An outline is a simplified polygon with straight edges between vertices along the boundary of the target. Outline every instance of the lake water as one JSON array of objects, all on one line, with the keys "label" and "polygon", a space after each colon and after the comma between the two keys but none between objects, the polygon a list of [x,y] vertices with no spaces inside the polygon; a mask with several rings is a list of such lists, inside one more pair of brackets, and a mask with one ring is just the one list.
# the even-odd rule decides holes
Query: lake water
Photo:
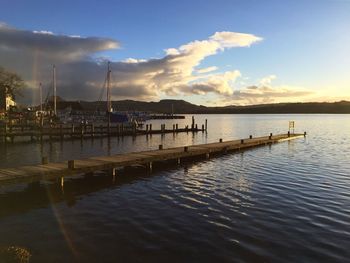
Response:
[{"label": "lake water", "polygon": [[[241,138],[287,132],[289,119],[296,121],[296,132],[309,132],[306,138],[226,155],[202,161],[158,167],[151,174],[144,170],[125,170],[113,181],[110,175],[100,173],[91,177],[66,180],[62,188],[60,182],[47,182],[0,187],[0,251],[12,246],[24,248],[32,255],[30,262],[286,262],[350,262],[350,115],[195,115],[196,122],[200,125],[208,118],[208,133],[145,136],[89,140],[46,143],[42,145],[33,143],[0,144],[0,168],[39,163],[43,155],[54,161],[151,149],[157,149],[159,144],[163,144],[164,148],[178,146]],[[180,127],[191,124],[191,115],[184,120],[153,121],[153,128],[159,128],[161,123],[179,123]],[[0,253],[0,262],[5,260],[5,255]]]}]

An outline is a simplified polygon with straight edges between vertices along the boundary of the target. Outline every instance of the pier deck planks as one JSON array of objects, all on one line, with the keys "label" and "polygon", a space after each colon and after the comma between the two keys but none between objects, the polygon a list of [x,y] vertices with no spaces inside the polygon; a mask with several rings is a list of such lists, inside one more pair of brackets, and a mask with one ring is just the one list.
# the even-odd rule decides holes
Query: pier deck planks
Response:
[{"label": "pier deck planks", "polygon": [[304,134],[290,134],[290,137],[286,134],[279,134],[271,137],[267,136],[249,139],[245,139],[243,144],[238,140],[218,142],[198,145],[187,146],[187,151],[184,150],[184,147],[180,147],[158,150],[154,150],[113,155],[114,156],[104,156],[94,157],[78,160],[74,160],[74,169],[69,169],[66,162],[52,163],[14,168],[0,169],[0,184],[23,182],[29,182],[75,175],[102,170],[108,170],[113,168],[124,167],[134,165],[146,165],[155,162],[171,160],[178,160],[182,158],[199,157],[204,155],[208,156],[211,154],[220,154],[225,152],[239,150],[252,147],[262,146],[268,144],[291,140],[304,137]]}]

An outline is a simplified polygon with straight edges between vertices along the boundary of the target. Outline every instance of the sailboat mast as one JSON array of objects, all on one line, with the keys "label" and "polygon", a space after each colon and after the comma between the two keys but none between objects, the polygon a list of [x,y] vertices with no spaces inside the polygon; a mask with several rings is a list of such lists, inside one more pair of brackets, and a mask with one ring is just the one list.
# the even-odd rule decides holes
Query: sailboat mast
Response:
[{"label": "sailboat mast", "polygon": [[112,110],[111,100],[110,83],[110,76],[111,72],[110,67],[110,63],[108,60],[108,64],[107,81],[107,112],[111,112]]},{"label": "sailboat mast", "polygon": [[40,81],[39,86],[39,90],[40,104],[40,113],[41,111],[40,115],[41,114],[43,109],[42,106],[42,84]]},{"label": "sailboat mast", "polygon": [[57,98],[56,93],[56,68],[54,64],[53,66],[53,88],[54,104],[54,114],[56,117],[57,113],[57,105],[56,96]]}]

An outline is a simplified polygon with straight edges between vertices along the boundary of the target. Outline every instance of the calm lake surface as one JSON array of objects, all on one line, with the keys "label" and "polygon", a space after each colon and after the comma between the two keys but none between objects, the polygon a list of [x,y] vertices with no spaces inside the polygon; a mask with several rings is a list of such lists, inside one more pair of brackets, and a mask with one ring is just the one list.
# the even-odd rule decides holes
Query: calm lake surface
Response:
[{"label": "calm lake surface", "polygon": [[[32,255],[30,262],[350,262],[350,115],[194,115],[200,127],[208,118],[208,133],[189,133],[118,138],[46,143],[42,145],[34,143],[0,144],[0,168],[39,163],[42,156],[48,156],[50,161],[55,161],[152,149],[157,149],[159,144],[163,144],[164,148],[185,145],[215,142],[221,138],[225,140],[267,135],[271,133],[287,133],[289,120],[296,121],[296,132],[309,132],[306,138],[226,155],[202,161],[158,167],[151,173],[141,169],[132,169],[121,172],[114,183],[111,176],[102,173],[86,178],[67,179],[62,189],[60,182],[45,182],[4,187],[0,185],[0,249],[12,246],[24,248]],[[192,119],[189,114],[185,120],[152,121],[154,130],[164,123],[169,127],[176,122],[179,126],[190,125]]]}]

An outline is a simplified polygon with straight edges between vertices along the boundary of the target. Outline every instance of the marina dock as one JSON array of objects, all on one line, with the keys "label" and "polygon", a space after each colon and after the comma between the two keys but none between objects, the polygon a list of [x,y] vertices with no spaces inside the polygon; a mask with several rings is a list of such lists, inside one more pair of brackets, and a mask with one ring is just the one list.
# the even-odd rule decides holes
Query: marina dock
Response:
[{"label": "marina dock", "polygon": [[159,145],[159,149],[147,151],[126,153],[109,156],[102,156],[76,160],[69,160],[65,162],[49,163],[47,158],[43,158],[41,165],[26,166],[14,168],[0,169],[0,184],[17,183],[24,182],[28,183],[43,180],[60,179],[63,184],[65,176],[73,176],[101,171],[108,171],[113,177],[117,175],[117,169],[138,165],[146,168],[152,171],[153,163],[169,161],[179,164],[184,161],[193,158],[201,158],[206,159],[213,156],[217,156],[231,152],[243,150],[249,148],[261,146],[286,141],[292,140],[306,136],[306,133],[302,134],[293,134],[289,133],[276,135],[271,134],[267,136],[254,138],[251,135],[247,138],[238,140],[226,141],[219,139],[218,142],[205,144],[163,149],[163,145]]},{"label": "marina dock", "polygon": [[166,128],[165,124],[161,124],[160,129],[154,129],[151,124],[144,124],[142,128],[139,127],[135,124],[131,125],[119,124],[106,125],[88,124],[64,124],[40,126],[36,125],[7,125],[0,128],[0,140],[4,142],[9,142],[13,143],[17,139],[34,141],[53,140],[78,139],[102,137],[130,136],[147,135],[158,134],[175,133],[207,131],[207,121],[199,127],[197,123],[196,125],[193,117],[192,120],[192,124],[181,127],[177,124],[172,124],[172,126]]}]

